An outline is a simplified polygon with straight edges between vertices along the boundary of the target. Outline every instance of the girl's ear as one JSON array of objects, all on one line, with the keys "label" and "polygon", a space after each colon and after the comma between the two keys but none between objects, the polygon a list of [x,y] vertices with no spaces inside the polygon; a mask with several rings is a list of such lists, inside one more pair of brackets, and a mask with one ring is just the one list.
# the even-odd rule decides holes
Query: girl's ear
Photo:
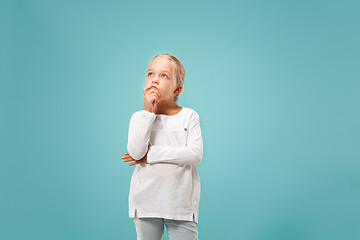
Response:
[{"label": "girl's ear", "polygon": [[181,92],[183,88],[183,87],[179,85],[174,92],[175,95],[179,95]]}]

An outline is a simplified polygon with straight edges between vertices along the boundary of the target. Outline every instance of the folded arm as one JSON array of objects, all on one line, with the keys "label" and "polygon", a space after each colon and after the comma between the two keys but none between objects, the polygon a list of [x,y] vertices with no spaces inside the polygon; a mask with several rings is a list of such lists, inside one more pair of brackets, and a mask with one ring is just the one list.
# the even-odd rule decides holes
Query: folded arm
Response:
[{"label": "folded arm", "polygon": [[149,150],[147,154],[147,162],[150,164],[161,162],[174,163],[182,165],[191,164],[196,164],[201,162],[203,154],[203,143],[200,126],[199,117],[196,113],[191,117],[189,124],[187,146],[180,147],[152,145]]},{"label": "folded arm", "polygon": [[139,160],[143,158],[148,151],[149,142],[152,126],[156,116],[155,114],[145,110],[141,110],[133,114],[130,120],[128,135],[128,140],[127,149],[130,156],[135,160]]}]

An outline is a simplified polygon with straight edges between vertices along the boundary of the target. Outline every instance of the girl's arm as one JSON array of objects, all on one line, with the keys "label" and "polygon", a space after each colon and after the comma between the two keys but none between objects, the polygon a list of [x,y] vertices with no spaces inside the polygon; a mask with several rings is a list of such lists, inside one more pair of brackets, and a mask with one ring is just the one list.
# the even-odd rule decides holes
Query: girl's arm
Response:
[{"label": "girl's arm", "polygon": [[201,162],[203,154],[203,143],[199,119],[199,114],[195,113],[190,120],[189,124],[189,128],[187,146],[183,147],[162,146],[152,145],[149,150],[147,154],[147,161],[149,164],[161,162],[174,163],[182,165],[189,164],[196,164]]},{"label": "girl's arm", "polygon": [[135,160],[139,160],[143,158],[148,151],[149,141],[153,122],[157,116],[153,113],[145,110],[140,110],[142,111],[135,112],[132,116],[130,120],[128,135],[128,140],[127,149],[130,156]]}]

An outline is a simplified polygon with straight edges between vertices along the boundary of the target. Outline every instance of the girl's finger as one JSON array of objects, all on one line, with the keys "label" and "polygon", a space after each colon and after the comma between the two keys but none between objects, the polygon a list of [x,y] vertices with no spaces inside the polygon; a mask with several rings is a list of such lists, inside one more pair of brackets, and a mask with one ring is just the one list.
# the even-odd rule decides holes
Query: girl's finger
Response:
[{"label": "girl's finger", "polygon": [[159,96],[159,94],[155,93],[152,94],[152,95],[158,98]]},{"label": "girl's finger", "polygon": [[130,156],[124,156],[124,158],[122,159],[129,160],[135,160]]},{"label": "girl's finger", "polygon": [[159,96],[160,96],[160,92],[159,94],[158,90],[154,89],[152,89],[151,92],[155,93]]},{"label": "girl's finger", "polygon": [[157,89],[153,88],[152,87],[149,91],[148,89],[149,94],[152,93],[159,93]]},{"label": "girl's finger", "polygon": [[156,96],[152,96],[151,101],[152,102],[156,102],[158,99],[158,97]]},{"label": "girl's finger", "polygon": [[120,158],[123,159],[125,161],[130,161],[134,160],[132,157],[128,156],[124,156]]},{"label": "girl's finger", "polygon": [[158,97],[156,96],[155,95],[152,99],[153,102],[157,102],[158,101]]},{"label": "girl's finger", "polygon": [[146,93],[147,92],[148,92],[151,87],[152,86],[145,88],[143,90],[144,96]]},{"label": "girl's finger", "polygon": [[127,159],[123,160],[123,162],[125,162],[136,161],[133,159]]}]

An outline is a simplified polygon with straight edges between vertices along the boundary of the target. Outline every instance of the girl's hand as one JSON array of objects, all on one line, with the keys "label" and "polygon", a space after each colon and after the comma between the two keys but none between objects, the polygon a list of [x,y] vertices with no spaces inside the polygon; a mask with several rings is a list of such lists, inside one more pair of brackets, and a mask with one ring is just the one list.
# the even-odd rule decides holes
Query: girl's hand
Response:
[{"label": "girl's hand", "polygon": [[127,151],[123,157],[120,157],[124,160],[122,161],[125,162],[134,161],[134,162],[129,164],[129,166],[132,166],[138,164],[148,164],[147,159],[147,152],[145,155],[142,159],[138,160],[137,161],[132,158],[129,154]]},{"label": "girl's hand", "polygon": [[150,86],[143,89],[144,99],[144,110],[146,110],[152,113],[155,106],[160,100],[159,101],[160,94],[157,89],[151,86]]}]

